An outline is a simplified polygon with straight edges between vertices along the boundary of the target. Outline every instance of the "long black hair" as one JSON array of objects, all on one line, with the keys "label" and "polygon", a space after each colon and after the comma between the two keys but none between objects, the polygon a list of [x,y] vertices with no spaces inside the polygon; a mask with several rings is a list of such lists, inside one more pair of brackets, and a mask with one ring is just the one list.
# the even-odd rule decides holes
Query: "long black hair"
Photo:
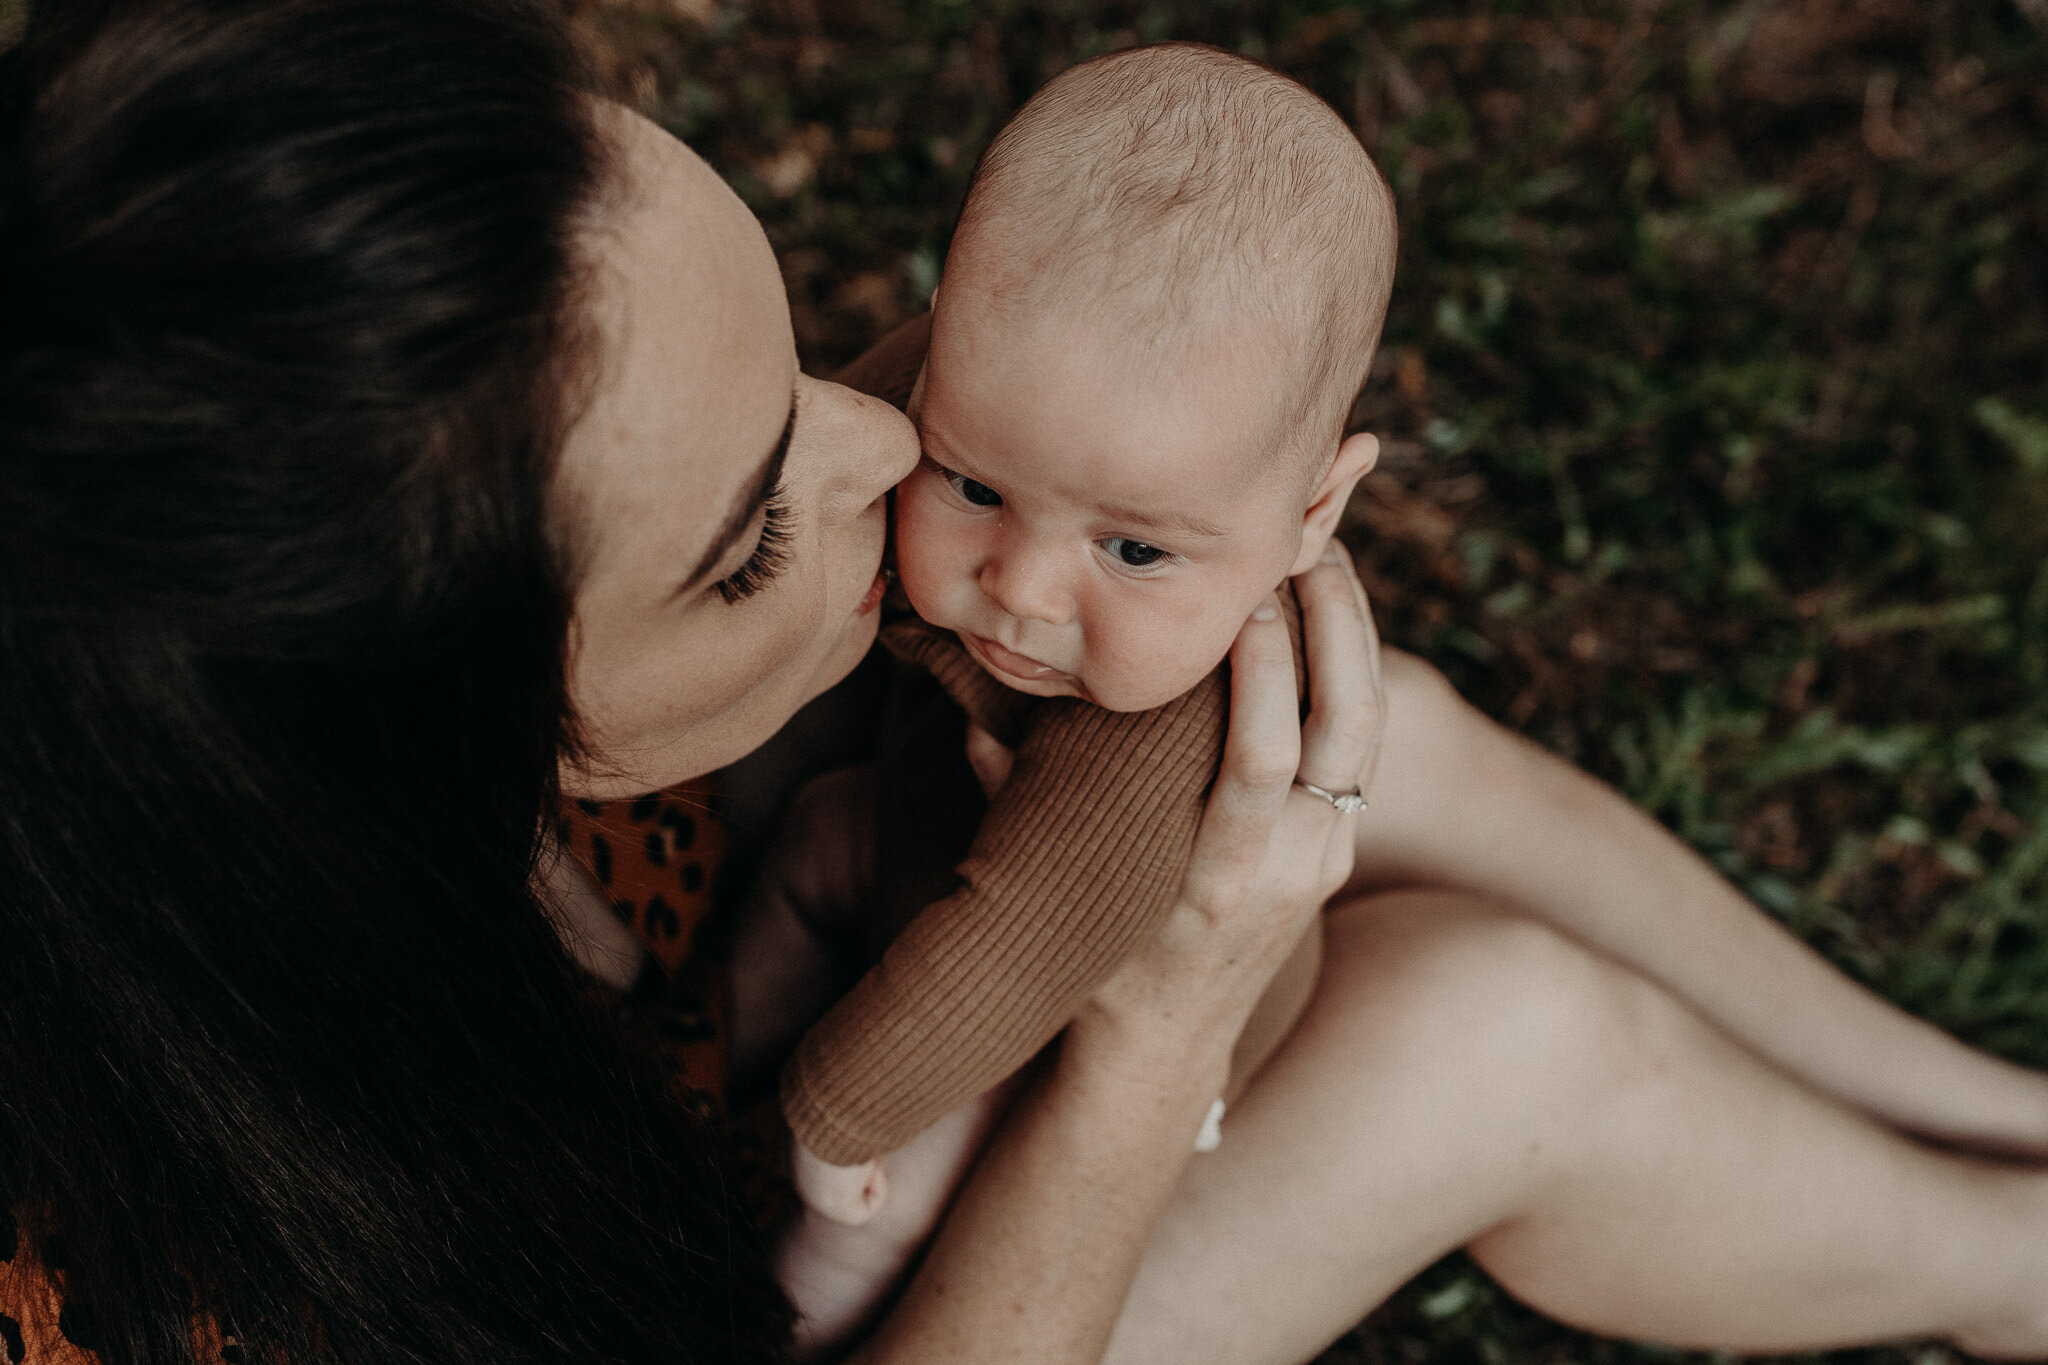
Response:
[{"label": "long black hair", "polygon": [[547,485],[590,349],[578,326],[577,226],[605,192],[606,165],[583,79],[558,17],[537,0],[64,0],[44,6],[0,65],[0,1192],[31,1243],[62,1244],[62,1290],[108,1362],[190,1360],[196,1320],[236,1337],[244,1358],[286,1361],[746,1361],[779,1356],[788,1314],[701,1131],[583,998],[529,886],[537,840],[571,730],[562,684],[570,589],[548,534]]}]

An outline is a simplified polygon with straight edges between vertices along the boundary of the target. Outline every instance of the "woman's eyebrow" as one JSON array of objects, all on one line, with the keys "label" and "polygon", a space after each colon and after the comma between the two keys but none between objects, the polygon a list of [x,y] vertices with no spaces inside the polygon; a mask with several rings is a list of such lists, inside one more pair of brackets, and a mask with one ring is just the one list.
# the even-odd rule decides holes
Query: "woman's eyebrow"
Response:
[{"label": "woman's eyebrow", "polygon": [[729,510],[717,535],[677,592],[687,592],[708,575],[724,557],[780,482],[796,418],[796,399],[793,392],[789,412],[779,438],[755,475]]}]

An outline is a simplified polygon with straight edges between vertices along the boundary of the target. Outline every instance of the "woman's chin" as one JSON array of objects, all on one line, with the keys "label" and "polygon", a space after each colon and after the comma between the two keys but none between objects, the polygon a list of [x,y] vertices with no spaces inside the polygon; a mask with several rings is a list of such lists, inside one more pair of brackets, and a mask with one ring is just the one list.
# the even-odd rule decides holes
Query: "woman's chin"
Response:
[{"label": "woman's chin", "polygon": [[845,679],[860,663],[874,643],[879,629],[880,613],[872,607],[856,612],[849,624],[843,642],[816,677],[815,686],[805,700],[813,699]]}]

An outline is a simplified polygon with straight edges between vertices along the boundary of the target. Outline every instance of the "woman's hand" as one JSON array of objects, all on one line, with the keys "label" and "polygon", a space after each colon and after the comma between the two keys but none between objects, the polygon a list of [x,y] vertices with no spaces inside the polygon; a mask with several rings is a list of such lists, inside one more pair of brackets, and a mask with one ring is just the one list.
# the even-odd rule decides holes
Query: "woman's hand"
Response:
[{"label": "woman's hand", "polygon": [[[1056,1056],[982,1157],[905,1296],[856,1358],[863,1362],[1079,1362],[1100,1360],[1146,1245],[1193,1152],[1195,1134],[1224,1083],[1234,1042],[1267,984],[1350,869],[1354,817],[1293,786],[1296,776],[1335,792],[1362,789],[1376,761],[1384,709],[1377,639],[1349,559],[1337,551],[1295,582],[1302,603],[1313,707],[1305,726],[1298,719],[1290,643],[1276,604],[1247,623],[1233,648],[1231,715],[1224,759],[1175,909],[1158,935],[1135,950],[1067,1029]],[[1003,756],[972,739],[968,752],[985,784],[1000,783]]]},{"label": "woman's hand", "polygon": [[1312,706],[1306,723],[1299,722],[1290,644],[1276,604],[1270,601],[1243,628],[1232,651],[1231,710],[1225,754],[1175,910],[1153,942],[1139,947],[1099,992],[1090,1011],[1126,1027],[1152,1021],[1218,1040],[1219,1065],[1227,1065],[1228,1045],[1314,916],[1350,875],[1357,819],[1295,785],[1297,778],[1336,793],[1362,791],[1370,785],[1386,713],[1378,642],[1367,602],[1347,554],[1333,542],[1320,563],[1294,581],[1302,607]]}]

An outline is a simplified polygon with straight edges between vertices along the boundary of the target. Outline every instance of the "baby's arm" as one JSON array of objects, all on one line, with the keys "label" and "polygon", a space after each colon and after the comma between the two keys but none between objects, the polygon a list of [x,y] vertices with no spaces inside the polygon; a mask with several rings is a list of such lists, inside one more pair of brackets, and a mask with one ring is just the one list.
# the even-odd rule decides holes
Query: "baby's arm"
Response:
[{"label": "baby's arm", "polygon": [[1385,666],[1390,720],[1368,812],[1360,817],[1355,883],[1364,885],[1417,880],[1478,890],[1513,902],[1663,984],[1737,1039],[1806,1082],[1910,1132],[1983,1149],[2048,1158],[2048,1078],[1976,1052],[1854,983],[1747,900],[1664,828],[1604,784],[1488,720],[1462,701],[1439,674],[1411,656],[1388,650]]},{"label": "baby's arm", "polygon": [[1008,1076],[1050,1040],[1136,941],[1166,913],[1195,835],[1224,726],[1223,684],[1214,677],[1166,708],[1130,715],[1057,700],[1041,708],[961,870],[962,889],[924,909],[861,981],[807,1034],[784,1073],[783,1106],[793,1131],[823,1161],[851,1166],[899,1145],[939,1116]]},{"label": "baby's arm", "polygon": [[[857,1225],[810,1200],[806,1182],[819,1178],[805,1166],[821,1161],[798,1143],[794,1153],[796,1183],[806,1191],[806,1209],[777,1252],[777,1274],[799,1312],[798,1336],[801,1355],[832,1346],[856,1330],[893,1286],[937,1227],[944,1210],[1018,1088],[1014,1079],[944,1115],[898,1149],[863,1165],[888,1174],[888,1198]],[[844,1168],[828,1168],[823,1179],[834,1180]]]}]

